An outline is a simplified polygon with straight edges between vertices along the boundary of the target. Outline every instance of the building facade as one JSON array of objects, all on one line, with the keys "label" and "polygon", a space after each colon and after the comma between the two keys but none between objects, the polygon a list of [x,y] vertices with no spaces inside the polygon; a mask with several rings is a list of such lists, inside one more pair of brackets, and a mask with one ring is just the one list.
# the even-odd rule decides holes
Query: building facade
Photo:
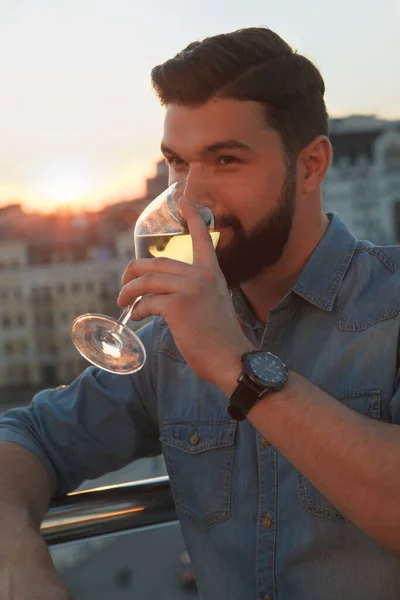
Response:
[{"label": "building facade", "polygon": [[115,305],[120,288],[121,277],[128,261],[125,255],[102,259],[87,260],[75,263],[32,264],[23,264],[0,270],[0,387],[50,385],[68,383],[88,364],[79,354],[73,345],[70,334],[71,324],[76,317],[87,312],[107,314],[116,318],[121,310]]},{"label": "building facade", "polygon": [[331,132],[330,137],[333,149],[333,160],[323,186],[323,204],[326,211],[336,211],[354,234],[361,239],[366,239],[379,244],[393,244],[400,243],[400,122],[379,120],[373,117],[355,116],[342,119],[333,119],[330,126]]},{"label": "building facade", "polygon": [[[87,312],[109,315],[117,319],[121,311],[116,303],[121,286],[121,277],[129,261],[134,257],[133,238],[134,220],[153,198],[159,195],[169,184],[164,162],[159,162],[156,168],[156,176],[147,180],[145,197],[116,207],[107,207],[102,216],[94,218],[77,217],[73,219],[51,218],[28,222],[24,213],[16,220],[17,208],[4,210],[0,217],[0,226],[4,225],[3,234],[0,238],[0,389],[61,385],[72,381],[88,364],[75,349],[70,336],[72,322],[78,316]],[[10,233],[11,215],[15,223],[27,222],[27,230],[20,229]],[[133,330],[139,325],[129,323]]]}]

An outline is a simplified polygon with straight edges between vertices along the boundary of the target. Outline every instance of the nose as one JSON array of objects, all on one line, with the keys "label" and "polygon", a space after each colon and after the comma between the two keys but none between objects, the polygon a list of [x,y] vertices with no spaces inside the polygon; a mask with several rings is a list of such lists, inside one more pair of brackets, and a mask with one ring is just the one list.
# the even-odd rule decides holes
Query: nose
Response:
[{"label": "nose", "polygon": [[207,179],[206,173],[201,164],[192,164],[187,172],[183,187],[183,195],[190,201],[194,203],[209,206],[211,202],[211,191]]}]

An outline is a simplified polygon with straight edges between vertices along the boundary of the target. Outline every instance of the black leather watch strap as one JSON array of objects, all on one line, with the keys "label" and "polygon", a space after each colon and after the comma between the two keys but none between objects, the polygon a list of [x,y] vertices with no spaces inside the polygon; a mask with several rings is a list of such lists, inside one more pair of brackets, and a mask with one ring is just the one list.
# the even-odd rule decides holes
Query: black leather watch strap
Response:
[{"label": "black leather watch strap", "polygon": [[232,395],[228,407],[228,413],[234,420],[241,421],[246,418],[248,413],[260,397],[260,391],[256,389],[244,375],[243,379],[239,383]]}]

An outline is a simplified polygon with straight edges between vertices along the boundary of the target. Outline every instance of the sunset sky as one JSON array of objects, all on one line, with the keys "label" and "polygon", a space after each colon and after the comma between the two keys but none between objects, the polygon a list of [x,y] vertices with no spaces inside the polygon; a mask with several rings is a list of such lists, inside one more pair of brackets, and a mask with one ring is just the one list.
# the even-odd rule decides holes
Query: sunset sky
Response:
[{"label": "sunset sky", "polygon": [[0,204],[21,200],[27,209],[51,210],[63,203],[93,207],[120,197],[141,195],[144,177],[152,175],[158,152],[164,114],[150,88],[149,73],[153,66],[167,59],[193,40],[246,26],[265,25],[275,30],[300,52],[312,59],[322,71],[327,85],[327,104],[332,116],[354,113],[375,113],[382,117],[400,118],[400,0],[383,0],[371,4],[358,0],[338,0],[330,4],[316,0],[274,0],[195,0],[191,2],[180,0],[145,0],[0,0]]}]

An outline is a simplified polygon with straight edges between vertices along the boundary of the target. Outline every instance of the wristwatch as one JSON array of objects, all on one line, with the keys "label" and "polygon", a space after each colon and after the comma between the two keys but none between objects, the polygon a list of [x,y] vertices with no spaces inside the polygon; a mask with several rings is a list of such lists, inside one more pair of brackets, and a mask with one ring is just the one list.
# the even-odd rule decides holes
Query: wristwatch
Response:
[{"label": "wristwatch", "polygon": [[288,380],[288,370],[285,364],[276,356],[268,352],[256,350],[251,352],[244,353],[242,357],[242,371],[237,380],[238,385],[230,399],[228,407],[228,412],[231,417],[238,421],[244,420],[250,410],[259,399],[269,392],[278,391],[282,389],[286,384]]}]

